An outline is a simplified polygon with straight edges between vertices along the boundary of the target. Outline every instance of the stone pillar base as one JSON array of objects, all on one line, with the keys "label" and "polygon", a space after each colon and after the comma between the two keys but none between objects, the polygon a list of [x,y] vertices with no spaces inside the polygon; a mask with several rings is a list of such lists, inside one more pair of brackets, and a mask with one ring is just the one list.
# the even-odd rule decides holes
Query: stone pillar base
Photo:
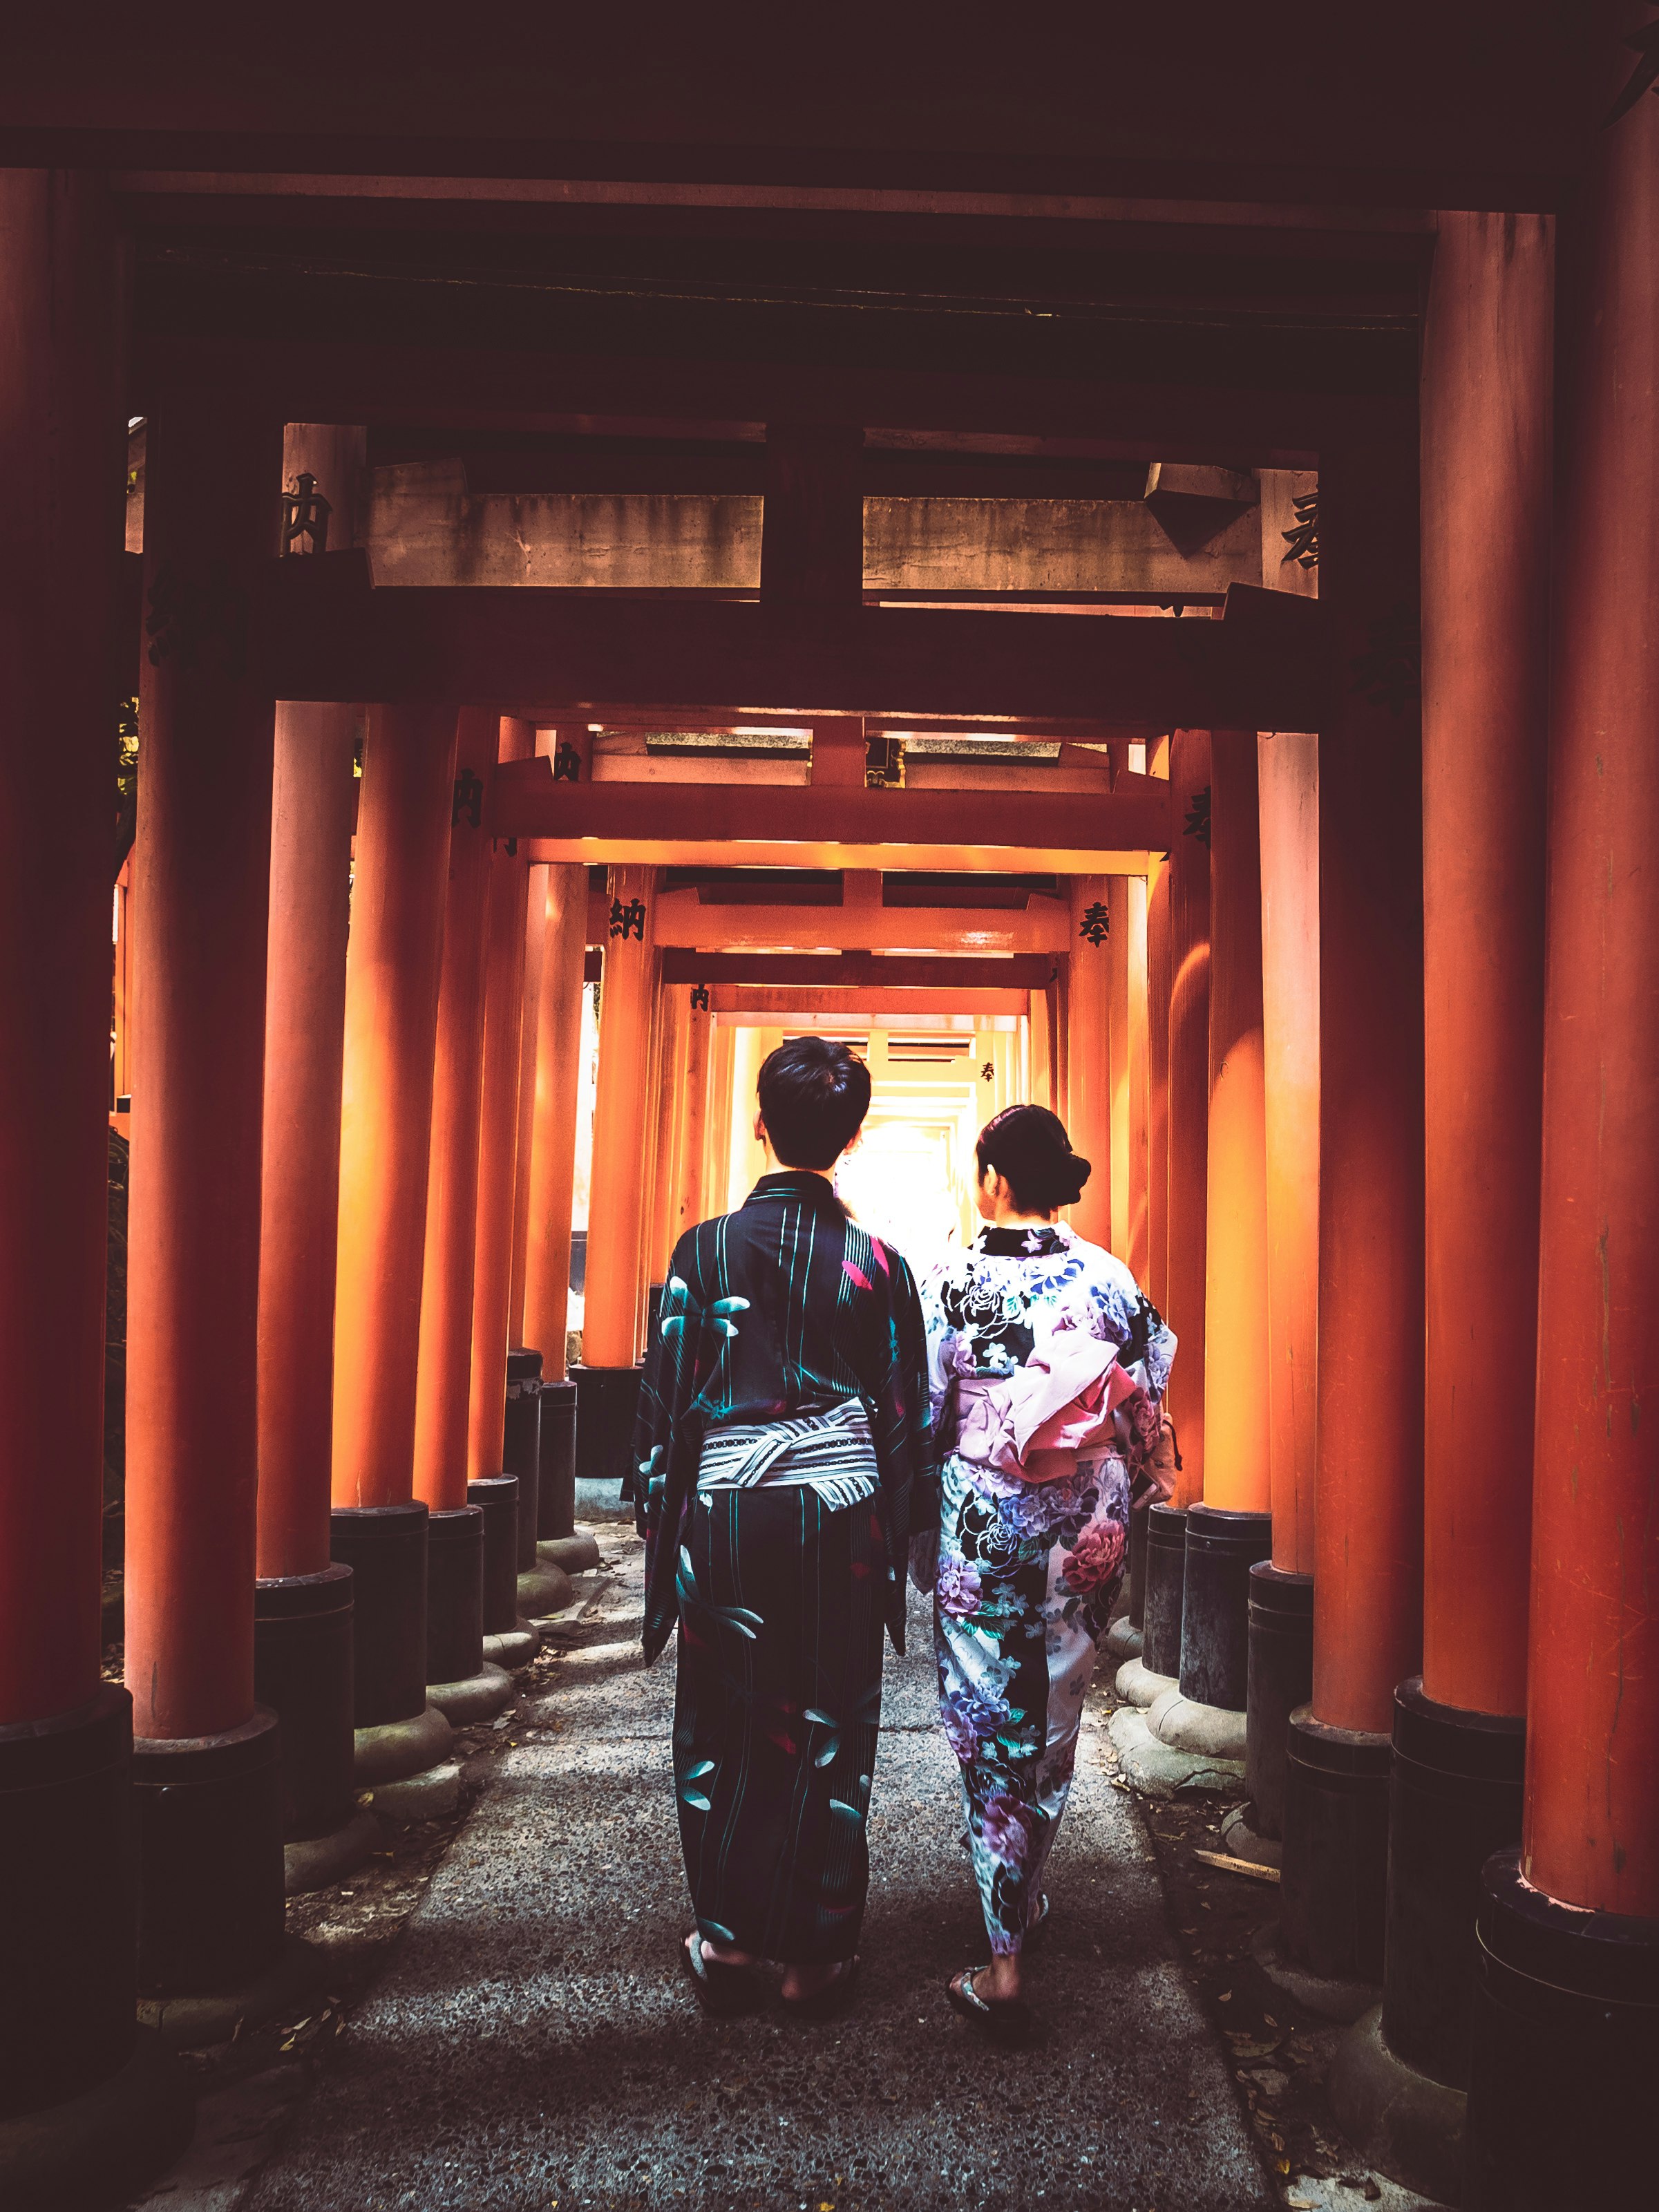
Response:
[{"label": "stone pillar base", "polygon": [[1118,1615],[1110,1624],[1104,1638],[1103,1647],[1109,1658],[1121,1664],[1140,1657],[1144,1648],[1143,1634],[1126,1613]]},{"label": "stone pillar base", "polygon": [[1382,1973],[1391,1741],[1387,1735],[1332,1727],[1316,1721],[1305,1705],[1291,1715],[1288,1732],[1281,1887],[1285,1950],[1291,1960],[1314,1975],[1352,1984],[1380,1985]]},{"label": "stone pillar base", "polygon": [[284,1839],[290,1841],[325,1835],[349,1820],[356,1809],[353,1775],[354,1677],[354,1577],[350,1566],[337,1561],[313,1575],[260,1579],[255,1585],[254,1680],[256,1699],[276,1715],[280,1726]]},{"label": "stone pillar base", "polygon": [[1236,1793],[1243,1783],[1243,1716],[1184,1698],[1177,1684],[1170,1684],[1145,1709],[1126,1707],[1113,1714],[1109,1732],[1127,1778],[1142,1794],[1165,1798],[1180,1794]]},{"label": "stone pillar base", "polygon": [[355,1737],[355,1778],[358,1787],[373,1789],[413,1776],[449,1758],[453,1734],[449,1720],[434,1705],[428,1703],[414,1717],[357,1729]]},{"label": "stone pillar base", "polygon": [[1389,2048],[1382,2033],[1382,2007],[1375,2005],[1348,2030],[1332,2063],[1327,2082],[1333,2108],[1343,2130],[1366,2162],[1405,2187],[1442,2203],[1454,2204],[1462,2198],[1466,2098],[1462,2091],[1447,2087],[1407,2064]]},{"label": "stone pillar base", "polygon": [[592,1570],[599,1565],[599,1552],[597,1540],[589,1534],[574,1535],[538,1541],[536,1548],[539,1565],[556,1568],[568,1576]]},{"label": "stone pillar base", "polygon": [[1279,1838],[1267,1836],[1261,1830],[1255,1805],[1248,1802],[1236,1808],[1224,1819],[1222,1829],[1222,1850],[1231,1855],[1263,1867],[1279,1868],[1282,1863],[1282,1844]]},{"label": "stone pillar base", "polygon": [[556,1614],[568,1608],[574,1602],[575,1592],[568,1575],[556,1567],[538,1565],[532,1571],[520,1572],[517,1578],[517,1601],[523,1615],[535,1621]]},{"label": "stone pillar base", "polygon": [[231,2040],[240,2027],[258,2025],[307,2002],[328,1979],[328,1962],[321,1950],[295,1937],[286,1937],[274,1960],[258,1973],[233,1985],[204,1992],[155,1996],[141,1999],[137,2014],[142,2025],[154,2032],[169,2050],[202,2049]]},{"label": "stone pillar base", "polygon": [[242,1726],[210,1736],[175,1740],[136,1740],[133,1774],[138,1867],[138,1985],[141,1996],[159,2001],[184,1999],[254,1983],[278,1969],[284,1954],[283,1774],[277,1721],[270,1711],[258,1708]]},{"label": "stone pillar base", "polygon": [[128,2057],[115,2072],[64,2101],[0,2122],[0,2201],[9,2212],[76,2212],[76,2208],[123,2204],[167,2167],[187,2147],[194,2129],[194,2094],[191,2076],[154,2034],[140,2033]]},{"label": "stone pillar base", "polygon": [[1653,2096],[1659,2073],[1659,1920],[1583,1911],[1557,1901],[1522,1880],[1516,1850],[1489,1858],[1480,1885],[1476,1981],[1471,2038],[1464,2204],[1468,2212],[1561,2212],[1561,2207],[1650,2203],[1653,2195]]},{"label": "stone pillar base", "polygon": [[1267,1512],[1223,1509],[1200,1502],[1187,1513],[1179,1678],[1185,1695],[1199,1705],[1244,1715],[1248,1699],[1249,1604],[1249,1568],[1271,1550],[1271,1515]]},{"label": "stone pillar base", "polygon": [[[13,2117],[75,2104],[121,2072],[132,2055],[135,1984],[131,1830],[131,1699],[125,1687],[104,1684],[85,1705],[41,1720],[0,1725],[0,1958],[3,1958],[4,2000],[0,2013],[0,2141]],[[9,2170],[0,2152],[0,2203],[10,2203],[3,2182]]]},{"label": "stone pillar base", "polygon": [[1250,1942],[1251,1954],[1267,1978],[1304,2008],[1322,2018],[1345,2025],[1352,2023],[1378,2004],[1381,1996],[1380,1984],[1311,1972],[1287,1954],[1281,1922],[1272,1922],[1259,1930]]},{"label": "stone pillar base", "polygon": [[1290,1714],[1310,1700],[1312,1693],[1313,1577],[1281,1571],[1264,1558],[1251,1566],[1249,1578],[1248,1663],[1246,1768],[1247,1784],[1259,1832],[1275,1839],[1282,1837]]},{"label": "stone pillar base", "polygon": [[529,1663],[541,1649],[541,1633],[529,1620],[517,1618],[512,1629],[495,1635],[486,1635],[483,1640],[483,1656],[484,1662],[511,1670],[517,1669]]},{"label": "stone pillar base", "polygon": [[284,1846],[284,1887],[286,1895],[293,1896],[329,1887],[362,1864],[384,1843],[382,1826],[371,1811],[357,1808],[345,1822],[324,1834],[287,1843]]},{"label": "stone pillar base", "polygon": [[1143,1710],[1148,1708],[1160,1697],[1171,1691],[1178,1691],[1179,1684],[1175,1676],[1154,1673],[1147,1664],[1143,1655],[1127,1659],[1120,1668],[1114,1680],[1116,1695],[1128,1705]]},{"label": "stone pillar base", "polygon": [[373,1793],[373,1806],[378,1816],[394,1826],[404,1826],[440,1818],[453,1812],[459,1803],[461,1771],[459,1762],[449,1759],[415,1773],[377,1785]]},{"label": "stone pillar base", "polygon": [[1146,1544],[1142,1660],[1149,1671],[1174,1679],[1180,1672],[1185,1566],[1186,1509],[1160,1504],[1149,1508]]},{"label": "stone pillar base", "polygon": [[513,1699],[516,1690],[510,1675],[498,1665],[486,1663],[471,1676],[458,1680],[428,1685],[429,1699],[455,1728],[465,1727],[496,1717]]},{"label": "stone pillar base", "polygon": [[356,1733],[420,1715],[427,1701],[428,1509],[418,1500],[383,1507],[334,1509],[331,1516],[331,1553],[354,1571],[354,1723]]},{"label": "stone pillar base", "polygon": [[544,1381],[541,1396],[541,1421],[537,1536],[539,1543],[572,1538],[575,1534],[574,1503],[576,1452],[577,1392],[575,1383],[568,1380]]}]

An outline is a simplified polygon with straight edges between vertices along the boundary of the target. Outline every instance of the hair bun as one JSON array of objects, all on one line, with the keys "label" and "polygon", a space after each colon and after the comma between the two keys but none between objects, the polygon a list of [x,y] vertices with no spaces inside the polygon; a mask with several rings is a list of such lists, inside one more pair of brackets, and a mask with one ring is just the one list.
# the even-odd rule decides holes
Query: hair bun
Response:
[{"label": "hair bun", "polygon": [[983,1127],[977,1142],[976,1152],[981,1176],[988,1167],[1006,1176],[1021,1207],[1042,1212],[1076,1203],[1091,1172],[1091,1162],[1073,1151],[1064,1125],[1050,1110],[1035,1104],[1023,1103],[1006,1108]]}]

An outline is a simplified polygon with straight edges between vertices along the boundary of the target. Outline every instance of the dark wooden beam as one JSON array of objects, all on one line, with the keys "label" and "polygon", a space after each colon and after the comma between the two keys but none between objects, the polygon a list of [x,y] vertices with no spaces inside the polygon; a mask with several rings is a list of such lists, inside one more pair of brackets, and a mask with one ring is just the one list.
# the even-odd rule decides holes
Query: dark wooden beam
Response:
[{"label": "dark wooden beam", "polygon": [[662,975],[665,982],[732,986],[898,989],[984,989],[1042,990],[1053,980],[1056,964],[1053,956],[1016,955],[1000,957],[884,955],[856,951],[834,955],[708,954],[681,948],[663,954]]},{"label": "dark wooden beam", "polygon": [[1325,706],[1322,608],[1316,601],[1234,586],[1223,621],[873,608],[812,609],[519,588],[370,589],[361,556],[276,562],[252,628],[273,696],[293,700],[453,701],[582,718],[599,703],[620,702],[787,715],[874,714],[902,726],[908,713],[971,716],[991,721],[1109,715],[1122,725],[1317,730]]}]

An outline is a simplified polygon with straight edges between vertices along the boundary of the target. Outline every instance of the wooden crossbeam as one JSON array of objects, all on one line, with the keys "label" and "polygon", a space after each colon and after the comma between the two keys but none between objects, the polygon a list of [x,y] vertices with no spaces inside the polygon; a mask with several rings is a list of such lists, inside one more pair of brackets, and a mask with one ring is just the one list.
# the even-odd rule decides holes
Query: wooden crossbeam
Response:
[{"label": "wooden crossbeam", "polygon": [[[1173,834],[1166,781],[1149,777],[1121,777],[1113,793],[1095,794],[775,786],[556,783],[544,758],[499,769],[493,792],[495,834],[528,841],[536,860],[939,870],[1050,870],[1063,872],[1146,872],[1153,855],[1168,850]],[[904,942],[902,910],[893,911],[890,934]]]},{"label": "wooden crossbeam", "polygon": [[1054,975],[1055,961],[1050,955],[1018,955],[1000,957],[884,956],[859,951],[825,955],[713,954],[672,949],[663,955],[662,974],[665,982],[750,987],[966,991],[999,989],[1029,992],[1045,988]]},{"label": "wooden crossbeam", "polygon": [[720,600],[633,598],[529,587],[372,589],[359,553],[275,562],[253,618],[254,646],[275,696],[295,700],[448,701],[574,719],[610,700],[801,715],[934,714],[1003,718],[1116,716],[1127,726],[1318,729],[1324,714],[1323,612],[1319,601],[1232,586],[1224,619],[1127,619],[1106,614],[981,612],[933,609],[779,607]]}]

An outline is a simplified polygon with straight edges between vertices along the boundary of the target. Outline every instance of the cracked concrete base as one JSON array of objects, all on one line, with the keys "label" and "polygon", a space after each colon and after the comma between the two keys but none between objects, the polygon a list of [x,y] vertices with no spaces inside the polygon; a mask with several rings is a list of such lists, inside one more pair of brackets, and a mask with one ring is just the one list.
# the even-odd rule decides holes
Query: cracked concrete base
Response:
[{"label": "cracked concrete base", "polygon": [[1184,1696],[1177,1686],[1161,1693],[1146,1711],[1146,1727],[1159,1741],[1176,1749],[1243,1765],[1245,1755],[1246,1714],[1200,1703]]},{"label": "cracked concrete base", "polygon": [[1109,1732],[1124,1777],[1133,1788],[1148,1796],[1164,1798],[1195,1792],[1237,1793],[1243,1783],[1243,1761],[1182,1749],[1161,1741],[1149,1726],[1149,1713],[1125,1705],[1112,1714]]},{"label": "cracked concrete base", "polygon": [[1139,1656],[1127,1659],[1119,1668],[1115,1680],[1115,1695],[1128,1705],[1144,1709],[1151,1706],[1159,1696],[1179,1687],[1176,1679],[1152,1672]]}]

